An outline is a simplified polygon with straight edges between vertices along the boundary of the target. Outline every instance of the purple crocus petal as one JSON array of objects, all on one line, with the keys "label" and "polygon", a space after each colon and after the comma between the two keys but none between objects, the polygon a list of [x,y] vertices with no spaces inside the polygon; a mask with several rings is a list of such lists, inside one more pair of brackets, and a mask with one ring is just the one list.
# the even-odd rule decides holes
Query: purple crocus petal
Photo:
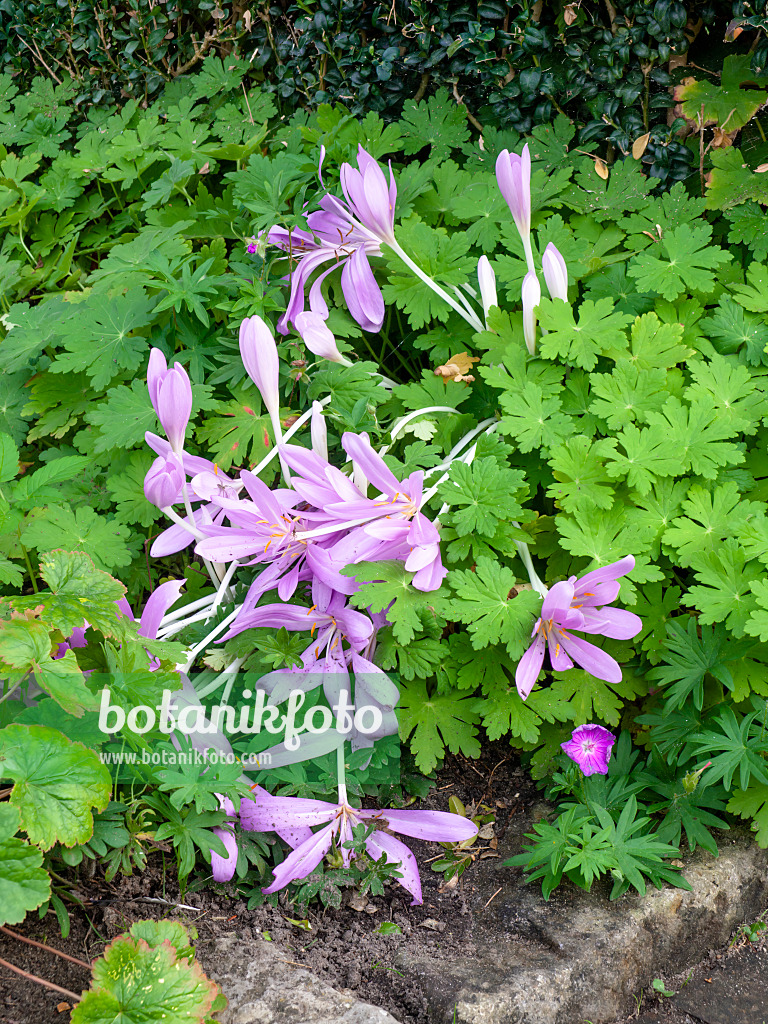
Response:
[{"label": "purple crocus petal", "polygon": [[274,337],[270,327],[259,315],[243,319],[240,327],[239,344],[242,360],[246,371],[257,387],[272,421],[279,420],[279,358]]},{"label": "purple crocus petal", "polygon": [[581,592],[581,584],[575,576],[568,579],[574,586],[574,600],[578,608],[593,608],[598,606],[610,604],[618,597],[620,590],[620,583],[608,581],[596,585],[595,592]]},{"label": "purple crocus petal", "polygon": [[161,620],[171,606],[178,600],[186,580],[170,580],[155,589],[148,599],[141,616],[138,634],[146,638],[155,639]]},{"label": "purple crocus petal", "polygon": [[341,443],[345,451],[354,462],[360,465],[367,479],[382,493],[391,498],[401,490],[402,486],[379,454],[372,448],[368,434],[364,432],[357,434],[346,431],[342,436]]},{"label": "purple crocus petal", "polygon": [[576,762],[585,776],[597,773],[606,775],[612,748],[617,739],[611,732],[600,725],[587,724],[577,727],[574,731],[570,740],[561,744],[562,748],[571,759]]},{"label": "purple crocus petal", "polygon": [[397,705],[400,695],[398,687],[382,669],[358,653],[352,652],[352,667],[355,678],[355,696],[356,704],[362,707],[366,704],[377,704],[381,709],[391,711]]},{"label": "purple crocus petal", "polygon": [[384,853],[388,863],[399,863],[401,876],[397,881],[413,896],[412,906],[423,904],[422,891],[418,866],[415,856],[404,843],[382,831],[377,830],[366,841],[366,850],[373,859],[379,860]]},{"label": "purple crocus petal", "polygon": [[315,355],[330,361],[346,364],[346,360],[342,357],[337,348],[334,335],[326,325],[324,319],[318,312],[304,312],[297,315],[294,322],[297,330],[307,348]]},{"label": "purple crocus petal", "polygon": [[522,699],[526,700],[532,689],[537,679],[543,664],[546,646],[546,640],[543,632],[538,632],[534,641],[522,657],[517,665],[515,679],[518,692]]},{"label": "purple crocus petal", "polygon": [[[286,826],[275,829],[277,835],[293,848],[295,848],[305,842],[313,836],[312,830],[307,826]],[[267,803],[278,798],[267,792],[263,787],[259,787],[259,798],[261,803]],[[240,806],[241,818],[242,823],[242,813],[244,805],[248,805],[254,802],[248,798],[242,798]]]},{"label": "purple crocus petal", "polygon": [[530,231],[531,206],[530,185],[531,164],[527,143],[523,149],[522,157],[503,150],[498,156],[495,167],[498,184],[501,192],[509,207],[516,225],[521,236],[527,236]]},{"label": "purple crocus petal", "polygon": [[639,616],[626,610],[606,607],[595,609],[583,609],[584,624],[578,628],[582,631],[588,633],[597,633],[610,638],[622,640],[630,639],[638,634],[642,628],[642,621]]},{"label": "purple crocus petal", "polygon": [[550,589],[543,602],[541,610],[541,619],[545,621],[552,620],[557,621],[567,613],[571,606],[574,594],[574,587],[568,581],[562,581],[557,583]]},{"label": "purple crocus petal", "polygon": [[[187,529],[178,524],[174,524],[157,536],[150,549],[150,556],[154,558],[163,557],[179,552],[194,542],[194,537]],[[203,509],[194,510],[194,520],[198,528],[203,521]],[[189,523],[189,517],[184,517],[184,522]],[[206,506],[207,510],[213,509],[213,506]]]},{"label": "purple crocus petal", "polygon": [[352,825],[348,815],[346,814],[341,816],[337,839],[337,847],[341,854],[344,867],[349,867],[353,854],[352,850],[344,847],[344,844],[353,841],[354,837],[352,830]]},{"label": "purple crocus petal", "polygon": [[[328,318],[329,314],[328,306],[322,293],[322,286],[325,279],[337,269],[337,264],[332,264],[329,268],[318,275],[310,287],[309,296],[309,307],[311,312],[319,317],[324,321]],[[304,314],[298,314],[294,321],[294,323],[299,333],[303,335],[299,322],[299,316]]]},{"label": "purple crocus petal", "polygon": [[382,292],[373,274],[365,252],[362,248],[357,248],[345,263],[341,280],[343,293],[351,315],[364,330],[375,333],[381,329],[384,320],[385,308]]},{"label": "purple crocus petal", "polygon": [[151,402],[156,413],[158,412],[158,392],[160,384],[164,378],[168,370],[166,358],[160,349],[152,348],[150,352],[147,374],[147,384]]},{"label": "purple crocus petal", "polygon": [[185,434],[192,408],[192,396],[191,383],[187,373],[181,365],[175,363],[159,384],[157,395],[157,413],[173,450],[178,454],[183,450]]},{"label": "purple crocus petal", "polygon": [[595,677],[611,683],[617,683],[621,681],[622,675],[620,666],[609,654],[592,644],[571,634],[563,632],[560,637],[560,641],[567,652],[576,664]]},{"label": "purple crocus petal", "polygon": [[334,590],[349,596],[357,592],[360,588],[353,578],[341,575],[340,569],[351,563],[333,559],[328,550],[316,544],[308,544],[306,551],[306,563],[312,571],[325,585]]},{"label": "purple crocus petal", "polygon": [[300,880],[310,874],[323,859],[330,849],[333,836],[338,826],[337,821],[333,821],[291,852],[281,864],[273,869],[274,881],[270,886],[262,889],[263,893],[270,894],[283,888],[292,881]]},{"label": "purple crocus petal", "polygon": [[293,254],[316,248],[317,244],[312,234],[296,227],[290,229],[279,226],[275,226],[268,231],[267,238],[268,242],[277,246],[287,252]]},{"label": "purple crocus petal", "polygon": [[617,561],[588,573],[579,579],[575,587],[576,594],[580,595],[587,591],[592,591],[598,586],[607,582],[613,582],[631,571],[635,566],[635,559],[633,555],[629,555]]},{"label": "purple crocus petal", "polygon": [[263,796],[264,789],[257,785],[250,800],[241,802],[240,816],[244,828],[253,831],[274,831],[288,827],[317,825],[332,821],[338,810],[338,806],[324,801],[295,797]]},{"label": "purple crocus petal", "polygon": [[327,434],[327,426],[321,403],[317,401],[313,401],[311,419],[310,423],[312,448],[313,452],[320,458],[327,461],[328,457]]},{"label": "purple crocus petal", "polygon": [[564,259],[554,244],[549,242],[542,257],[542,268],[546,284],[551,298],[568,302],[568,273]]},{"label": "purple crocus petal", "polygon": [[238,850],[236,838],[230,829],[215,827],[213,832],[223,843],[227,851],[227,858],[222,857],[216,850],[211,849],[211,866],[214,881],[221,883],[230,881],[234,875],[238,857]]},{"label": "purple crocus petal", "polygon": [[248,470],[242,470],[241,479],[249,496],[265,519],[274,524],[278,524],[283,513],[283,508],[278,501],[278,493],[273,491],[258,477]]},{"label": "purple crocus petal", "polygon": [[365,821],[384,819],[387,823],[386,827],[391,831],[414,838],[436,842],[462,842],[477,835],[479,827],[469,819],[453,813],[429,810],[410,810],[387,809],[383,810],[362,810],[354,812]]},{"label": "purple crocus petal", "polygon": [[435,560],[428,565],[416,572],[411,582],[413,588],[422,592],[431,592],[438,589],[441,585],[446,576],[448,571],[443,565],[438,554]]},{"label": "purple crocus petal", "polygon": [[185,482],[185,478],[178,456],[172,453],[168,458],[158,457],[153,463],[145,477],[143,489],[145,496],[150,503],[162,509],[168,508],[182,499],[182,487]]},{"label": "purple crocus petal", "polygon": [[547,635],[547,641],[552,669],[559,672],[568,670],[573,668],[573,663],[567,654],[557,635],[555,630],[551,630]]}]

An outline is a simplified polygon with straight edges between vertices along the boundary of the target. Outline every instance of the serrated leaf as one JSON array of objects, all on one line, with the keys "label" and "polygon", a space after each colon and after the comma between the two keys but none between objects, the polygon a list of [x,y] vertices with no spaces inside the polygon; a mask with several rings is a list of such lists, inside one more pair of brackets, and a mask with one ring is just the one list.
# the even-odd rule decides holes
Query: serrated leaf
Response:
[{"label": "serrated leaf", "polygon": [[3,775],[15,782],[9,802],[20,811],[22,826],[32,842],[45,851],[58,842],[69,847],[89,841],[93,831],[92,807],[103,811],[110,799],[112,785],[109,773],[95,752],[78,743],[71,742],[56,730],[41,726],[26,726],[12,724],[0,731],[0,757]]},{"label": "serrated leaf", "polygon": [[20,816],[16,807],[3,802],[0,806],[0,926],[9,924],[13,925],[21,923],[28,912],[37,908],[50,896],[50,877],[42,865],[42,853],[23,839],[13,838],[20,825]]},{"label": "serrated leaf", "polygon": [[452,508],[451,521],[459,537],[474,533],[493,536],[499,521],[523,518],[523,510],[515,497],[516,493],[527,490],[524,473],[518,470],[501,469],[493,457],[479,458],[468,465],[456,462],[451,466],[449,479],[441,484],[438,490],[438,497]]},{"label": "serrated leaf", "polygon": [[630,262],[628,274],[636,278],[640,290],[655,292],[670,301],[690,291],[711,292],[715,285],[716,271],[732,260],[732,254],[710,243],[712,230],[707,222],[691,225],[685,224],[664,234],[657,249],[634,256]]},{"label": "serrated leaf", "polygon": [[468,757],[478,757],[481,749],[477,736],[477,724],[479,717],[473,709],[475,701],[471,698],[462,698],[446,695],[428,695],[425,682],[402,683],[398,715],[401,739],[405,742],[409,740],[418,770],[427,775],[434,770],[446,747],[453,753],[461,752]]},{"label": "serrated leaf", "polygon": [[548,359],[559,359],[587,370],[593,370],[600,354],[610,350],[617,351],[627,346],[624,329],[632,320],[631,316],[615,311],[613,300],[606,298],[594,302],[588,299],[582,301],[578,309],[578,322],[570,304],[558,299],[543,298],[538,308],[539,322],[546,332],[539,341],[539,349],[542,356]]},{"label": "serrated leaf", "polygon": [[58,547],[68,548],[74,551],[85,551],[94,561],[98,568],[109,569],[131,564],[131,556],[126,544],[129,534],[128,528],[97,514],[92,508],[82,506],[73,511],[62,506],[52,506],[40,509],[35,509],[28,518],[21,540],[26,546],[40,550],[48,550]]},{"label": "serrated leaf", "polygon": [[404,153],[409,155],[417,153],[429,144],[431,157],[438,161],[444,161],[450,154],[451,149],[460,148],[469,138],[466,109],[463,105],[454,102],[445,88],[439,88],[435,94],[420,102],[408,101],[404,104],[399,124],[402,131]]},{"label": "serrated leaf", "polygon": [[426,593],[417,590],[410,584],[415,574],[407,571],[401,562],[392,560],[367,563],[349,566],[342,570],[343,575],[353,577],[360,583],[365,583],[350,599],[351,604],[360,609],[369,608],[375,612],[387,611],[387,616],[392,625],[394,638],[399,643],[406,644],[412,641],[416,633],[422,630],[421,615],[434,620],[437,602],[448,594],[444,586],[437,590]]}]

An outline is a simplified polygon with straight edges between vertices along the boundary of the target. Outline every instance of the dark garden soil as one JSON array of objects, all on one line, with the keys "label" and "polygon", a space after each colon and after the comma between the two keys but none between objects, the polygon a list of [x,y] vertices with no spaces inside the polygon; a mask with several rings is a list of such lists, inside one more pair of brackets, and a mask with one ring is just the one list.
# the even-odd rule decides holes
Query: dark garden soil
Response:
[{"label": "dark garden soil", "polygon": [[[138,919],[170,917],[195,926],[202,940],[229,933],[256,946],[268,936],[289,953],[290,962],[309,969],[337,988],[351,990],[357,998],[386,1008],[402,1024],[426,1024],[426,1003],[417,979],[407,978],[395,967],[397,952],[428,953],[432,959],[472,955],[473,939],[467,900],[473,885],[471,866],[458,884],[448,885],[429,866],[441,851],[439,845],[408,840],[420,863],[424,905],[411,908],[409,895],[396,884],[383,896],[360,900],[347,892],[340,910],[309,907],[310,930],[303,930],[285,919],[299,916],[288,904],[247,910],[246,901],[226,893],[226,887],[180,895],[177,883],[163,868],[161,855],[154,855],[145,873],[107,883],[99,875],[89,880],[80,876],[72,887],[86,905],[86,912],[73,909],[71,933],[63,940],[52,912],[41,922],[34,912],[15,931],[88,962],[100,956],[106,944]],[[511,818],[540,801],[540,794],[508,746],[488,743],[479,762],[449,756],[431,794],[420,806],[446,810],[452,794],[466,804],[486,804],[496,811],[495,838],[478,841],[478,856],[495,857],[496,838],[502,838]],[[0,1024],[44,1024],[68,1021],[71,999],[13,974],[0,964]],[[0,933],[0,958],[78,995],[90,983],[87,969]],[[645,998],[640,1009],[625,1020],[638,1020],[638,1013],[649,1013],[648,1024],[656,1017],[664,1024],[688,1024],[697,1020],[676,1009],[673,1001]],[[714,971],[732,954],[718,950],[697,970]],[[376,930],[384,920],[398,924],[402,934],[380,935]],[[680,989],[686,977],[664,980],[670,989]],[[167,905],[181,902],[197,910],[182,910]],[[205,967],[216,967],[210,956]]]}]

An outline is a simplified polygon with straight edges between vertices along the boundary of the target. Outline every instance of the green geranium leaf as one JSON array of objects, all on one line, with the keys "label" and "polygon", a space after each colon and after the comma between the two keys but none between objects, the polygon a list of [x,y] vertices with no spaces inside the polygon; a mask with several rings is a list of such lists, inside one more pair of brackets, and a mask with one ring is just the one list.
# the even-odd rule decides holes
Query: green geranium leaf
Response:
[{"label": "green geranium leaf", "polygon": [[40,906],[50,896],[50,877],[42,867],[42,853],[35,847],[15,836],[20,824],[20,816],[17,808],[7,803],[1,803],[0,808],[0,925],[21,923],[28,912]]},{"label": "green geranium leaf", "polygon": [[684,224],[663,235],[658,250],[639,254],[630,261],[629,274],[637,279],[639,289],[655,292],[670,301],[689,291],[711,292],[715,284],[717,270],[733,259],[731,254],[710,243],[712,228],[705,222],[692,225]]},{"label": "green geranium leaf", "polygon": [[93,831],[92,807],[103,811],[110,799],[112,783],[109,773],[95,752],[78,743],[71,742],[55,730],[47,727],[12,724],[0,732],[0,761],[2,774],[15,782],[9,802],[20,811],[21,825],[33,843],[47,851],[57,842],[69,847],[89,841]]}]

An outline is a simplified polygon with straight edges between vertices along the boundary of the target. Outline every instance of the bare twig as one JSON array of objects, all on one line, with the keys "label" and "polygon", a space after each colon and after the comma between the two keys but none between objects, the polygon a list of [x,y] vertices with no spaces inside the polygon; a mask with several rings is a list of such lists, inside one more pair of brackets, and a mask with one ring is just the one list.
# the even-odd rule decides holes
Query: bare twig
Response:
[{"label": "bare twig", "polygon": [[17,940],[47,951],[78,965],[79,965],[90,971],[92,966],[88,963],[47,945],[21,935],[4,926],[0,926],[0,931]]},{"label": "bare twig", "polygon": [[82,1000],[80,996],[71,991],[23,970],[20,968],[0,958],[0,965],[25,978],[55,991],[67,997],[76,1003]]},{"label": "bare twig", "polygon": [[503,887],[499,887],[489,899],[484,906],[483,909],[487,908],[495,897],[501,892]]},{"label": "bare twig", "polygon": [[62,84],[61,80],[49,66],[45,61],[39,51],[33,50],[32,48],[23,37],[19,36],[20,41],[23,43],[32,54],[34,58],[38,60],[48,72],[55,81],[60,85]]},{"label": "bare twig", "polygon": [[431,76],[429,72],[422,73],[420,82],[416,93],[414,94],[413,101],[418,103],[425,95]]}]

